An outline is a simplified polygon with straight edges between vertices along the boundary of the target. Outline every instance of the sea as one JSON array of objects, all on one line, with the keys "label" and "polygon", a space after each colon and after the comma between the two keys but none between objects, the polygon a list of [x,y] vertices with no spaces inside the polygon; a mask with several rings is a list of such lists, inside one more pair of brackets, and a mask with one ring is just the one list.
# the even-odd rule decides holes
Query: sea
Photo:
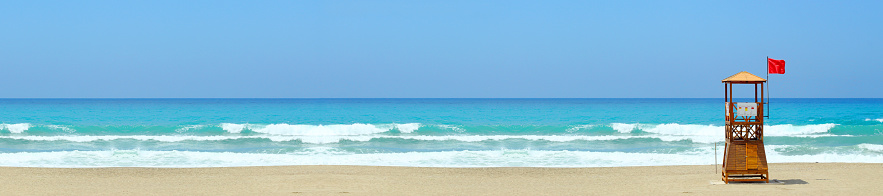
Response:
[{"label": "sea", "polygon": [[[0,99],[0,166],[69,168],[98,167],[219,167],[305,165],[348,165],[438,167],[603,167],[720,164],[723,153],[725,104],[723,98],[702,99]],[[771,99],[765,126],[766,155],[769,162],[832,162],[883,163],[883,99]]]}]

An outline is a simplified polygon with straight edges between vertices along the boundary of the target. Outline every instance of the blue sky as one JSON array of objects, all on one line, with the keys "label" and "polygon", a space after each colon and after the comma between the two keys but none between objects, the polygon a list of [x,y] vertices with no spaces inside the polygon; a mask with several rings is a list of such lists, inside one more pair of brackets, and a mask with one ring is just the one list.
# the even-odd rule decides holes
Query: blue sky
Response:
[{"label": "blue sky", "polygon": [[0,98],[454,98],[616,98],[723,97],[721,79],[743,70],[765,77],[765,57],[787,60],[786,75],[770,75],[773,97],[883,97],[880,75],[883,71],[883,7],[879,1],[734,1],[504,1],[37,1],[0,1]]}]

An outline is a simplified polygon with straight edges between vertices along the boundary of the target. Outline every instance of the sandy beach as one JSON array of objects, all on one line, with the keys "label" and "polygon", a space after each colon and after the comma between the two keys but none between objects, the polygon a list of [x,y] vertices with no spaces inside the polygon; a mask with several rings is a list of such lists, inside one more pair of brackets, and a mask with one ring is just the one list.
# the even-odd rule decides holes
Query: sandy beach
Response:
[{"label": "sandy beach", "polygon": [[214,195],[608,195],[613,194],[712,195],[780,194],[791,195],[881,195],[879,176],[883,176],[883,164],[847,163],[786,163],[770,165],[771,178],[780,180],[785,184],[766,184],[748,183],[724,185],[711,183],[719,178],[712,165],[694,166],[607,167],[603,168],[433,168],[411,167],[339,166],[281,166],[259,167],[205,168],[32,168],[9,167],[0,168],[0,195]]}]

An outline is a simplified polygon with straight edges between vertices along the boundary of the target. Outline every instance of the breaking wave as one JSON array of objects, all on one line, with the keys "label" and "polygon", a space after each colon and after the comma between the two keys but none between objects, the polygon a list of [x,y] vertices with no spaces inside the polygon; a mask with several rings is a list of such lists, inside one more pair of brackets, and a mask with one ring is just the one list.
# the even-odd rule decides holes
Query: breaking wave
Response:
[{"label": "breaking wave", "polygon": [[27,123],[20,123],[16,124],[0,124],[0,130],[7,130],[12,133],[22,133],[27,130],[31,127],[31,124]]},{"label": "breaking wave", "polygon": [[410,133],[416,130],[420,127],[420,123],[396,124],[388,124],[378,125],[357,123],[348,125],[301,125],[279,124],[259,125],[261,124],[241,124],[223,123],[219,126],[224,130],[230,133],[239,133],[246,129],[254,132],[263,133],[274,135],[286,135],[309,136],[334,136],[357,135],[363,135],[387,132],[395,129],[403,133]]},{"label": "breaking wave", "polygon": [[[696,143],[711,143],[723,141],[723,126],[688,124],[684,125],[673,123],[652,125],[635,123],[631,124],[617,123],[606,125],[579,125],[548,131],[544,134],[514,134],[505,132],[484,132],[470,129],[501,129],[497,127],[481,127],[477,128],[447,125],[435,125],[429,126],[418,123],[390,124],[348,124],[326,125],[258,124],[242,124],[224,123],[217,125],[189,125],[178,128],[173,132],[154,135],[102,135],[72,134],[78,131],[68,127],[52,125],[46,126],[67,133],[60,135],[34,135],[22,134],[31,124],[1,124],[5,128],[16,135],[0,135],[0,138],[20,140],[87,142],[121,140],[126,139],[146,141],[151,140],[165,142],[196,141],[213,141],[247,139],[268,139],[275,142],[284,141],[300,141],[305,143],[324,144],[345,141],[369,141],[373,139],[397,139],[439,141],[450,140],[468,142],[515,139],[551,141],[555,142],[620,140],[650,138],[659,139],[663,141],[676,141],[689,140]],[[828,133],[837,124],[795,125],[786,124],[765,126],[765,136],[794,137],[851,137],[851,135],[839,135]],[[227,134],[194,135],[192,131],[211,128],[219,128]],[[600,134],[604,129],[615,131],[619,134]],[[422,127],[427,127],[435,131],[420,132]]]}]

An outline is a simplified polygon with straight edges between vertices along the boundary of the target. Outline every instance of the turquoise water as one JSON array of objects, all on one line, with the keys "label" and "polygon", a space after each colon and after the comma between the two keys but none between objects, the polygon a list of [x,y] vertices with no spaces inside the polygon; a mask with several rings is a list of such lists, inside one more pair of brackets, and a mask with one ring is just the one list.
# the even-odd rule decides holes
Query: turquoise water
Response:
[{"label": "turquoise water", "polygon": [[[284,165],[370,165],[448,167],[492,167],[515,166],[538,167],[602,167],[656,165],[699,165],[714,164],[714,145],[723,141],[723,98],[717,99],[0,99],[0,166],[55,167],[206,167]],[[883,162],[883,99],[773,99],[766,129],[767,154],[769,162]],[[718,149],[718,163],[723,151]]]}]

